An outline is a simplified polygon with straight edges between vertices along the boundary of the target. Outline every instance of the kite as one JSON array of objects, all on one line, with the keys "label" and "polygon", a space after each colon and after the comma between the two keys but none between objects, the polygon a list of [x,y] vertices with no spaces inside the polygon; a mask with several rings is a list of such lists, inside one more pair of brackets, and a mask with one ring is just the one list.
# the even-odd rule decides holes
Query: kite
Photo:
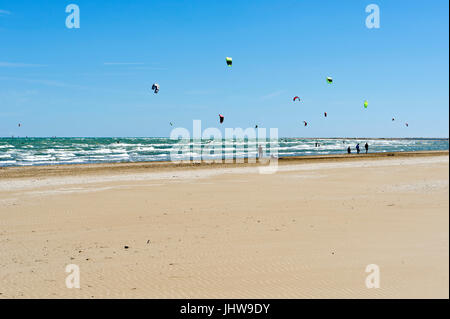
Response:
[{"label": "kite", "polygon": [[219,115],[220,123],[222,124],[224,121],[224,116],[220,114]]},{"label": "kite", "polygon": [[303,121],[305,127],[309,124],[305,121]]},{"label": "kite", "polygon": [[327,117],[327,112],[324,112],[324,116]]},{"label": "kite", "polygon": [[301,99],[297,96],[296,95],[293,99],[294,103],[296,100],[301,101]]},{"label": "kite", "polygon": [[368,108],[368,101],[366,101],[368,100],[364,101],[364,108]]},{"label": "kite", "polygon": [[226,62],[229,67],[233,66],[232,65],[232,58],[230,57],[226,57]]},{"label": "kite", "polygon": [[333,83],[333,79],[331,77],[327,77],[326,79],[329,84]]},{"label": "kite", "polygon": [[159,87],[160,88],[159,84],[155,83],[152,85],[152,90],[154,90],[154,92],[156,95],[159,91]]}]

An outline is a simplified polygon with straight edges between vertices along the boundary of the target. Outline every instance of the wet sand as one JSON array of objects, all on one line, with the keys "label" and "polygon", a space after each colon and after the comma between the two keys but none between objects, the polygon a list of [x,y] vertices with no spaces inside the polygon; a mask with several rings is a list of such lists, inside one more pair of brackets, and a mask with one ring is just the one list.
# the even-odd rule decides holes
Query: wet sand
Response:
[{"label": "wet sand", "polygon": [[[0,169],[0,298],[449,298],[449,161],[448,152],[425,152],[312,157],[280,159],[277,174],[258,174],[258,164],[174,165],[170,163],[136,163],[8,168]],[[79,265],[81,273],[81,289],[68,289],[65,284],[67,264]],[[365,284],[368,264],[377,264],[380,269],[380,289],[368,289]]]}]

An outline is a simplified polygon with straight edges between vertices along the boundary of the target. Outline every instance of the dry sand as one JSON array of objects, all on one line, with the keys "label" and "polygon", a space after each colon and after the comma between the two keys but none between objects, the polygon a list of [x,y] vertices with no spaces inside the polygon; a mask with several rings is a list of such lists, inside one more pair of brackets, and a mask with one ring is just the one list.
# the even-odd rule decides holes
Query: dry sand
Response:
[{"label": "dry sand", "polygon": [[[0,298],[423,298],[449,298],[449,162],[448,151],[389,157],[335,157],[281,160],[278,173],[271,175],[260,175],[254,165],[171,166],[167,164],[129,164],[0,169]],[[65,284],[67,264],[79,265],[81,273],[81,289],[68,289]],[[368,289],[365,284],[369,263],[380,266],[380,289]]]}]

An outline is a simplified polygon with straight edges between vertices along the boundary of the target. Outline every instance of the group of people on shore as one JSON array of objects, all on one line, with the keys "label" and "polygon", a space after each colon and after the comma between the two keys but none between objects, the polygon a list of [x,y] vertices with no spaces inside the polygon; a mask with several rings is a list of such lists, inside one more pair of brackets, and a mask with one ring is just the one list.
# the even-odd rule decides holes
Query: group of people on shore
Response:
[{"label": "group of people on shore", "polygon": [[[360,145],[361,144],[357,143],[356,148],[357,154],[361,153],[360,152]],[[369,146],[367,142],[366,142],[364,147],[365,149],[366,155],[368,152]],[[351,149],[350,145],[347,149],[347,153],[350,154],[351,154]]]}]

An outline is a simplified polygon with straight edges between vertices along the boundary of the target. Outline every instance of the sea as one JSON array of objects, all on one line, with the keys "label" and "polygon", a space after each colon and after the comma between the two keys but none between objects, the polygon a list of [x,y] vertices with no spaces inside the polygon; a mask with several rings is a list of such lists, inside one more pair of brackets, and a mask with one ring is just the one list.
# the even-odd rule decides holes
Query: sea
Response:
[{"label": "sea", "polygon": [[234,158],[256,157],[258,153],[257,145],[262,145],[264,154],[281,157],[335,154],[345,154],[349,145],[354,153],[357,142],[364,153],[364,143],[369,143],[369,152],[388,152],[449,150],[449,139],[413,138],[402,139],[394,138],[381,139],[325,138],[280,138],[276,140],[260,142],[245,140],[176,140],[165,138],[138,137],[132,138],[115,138],[111,137],[99,138],[79,137],[67,138],[18,138],[0,138],[0,167],[72,164],[107,163],[124,162],[144,162],[197,159],[200,153],[203,159]]}]

